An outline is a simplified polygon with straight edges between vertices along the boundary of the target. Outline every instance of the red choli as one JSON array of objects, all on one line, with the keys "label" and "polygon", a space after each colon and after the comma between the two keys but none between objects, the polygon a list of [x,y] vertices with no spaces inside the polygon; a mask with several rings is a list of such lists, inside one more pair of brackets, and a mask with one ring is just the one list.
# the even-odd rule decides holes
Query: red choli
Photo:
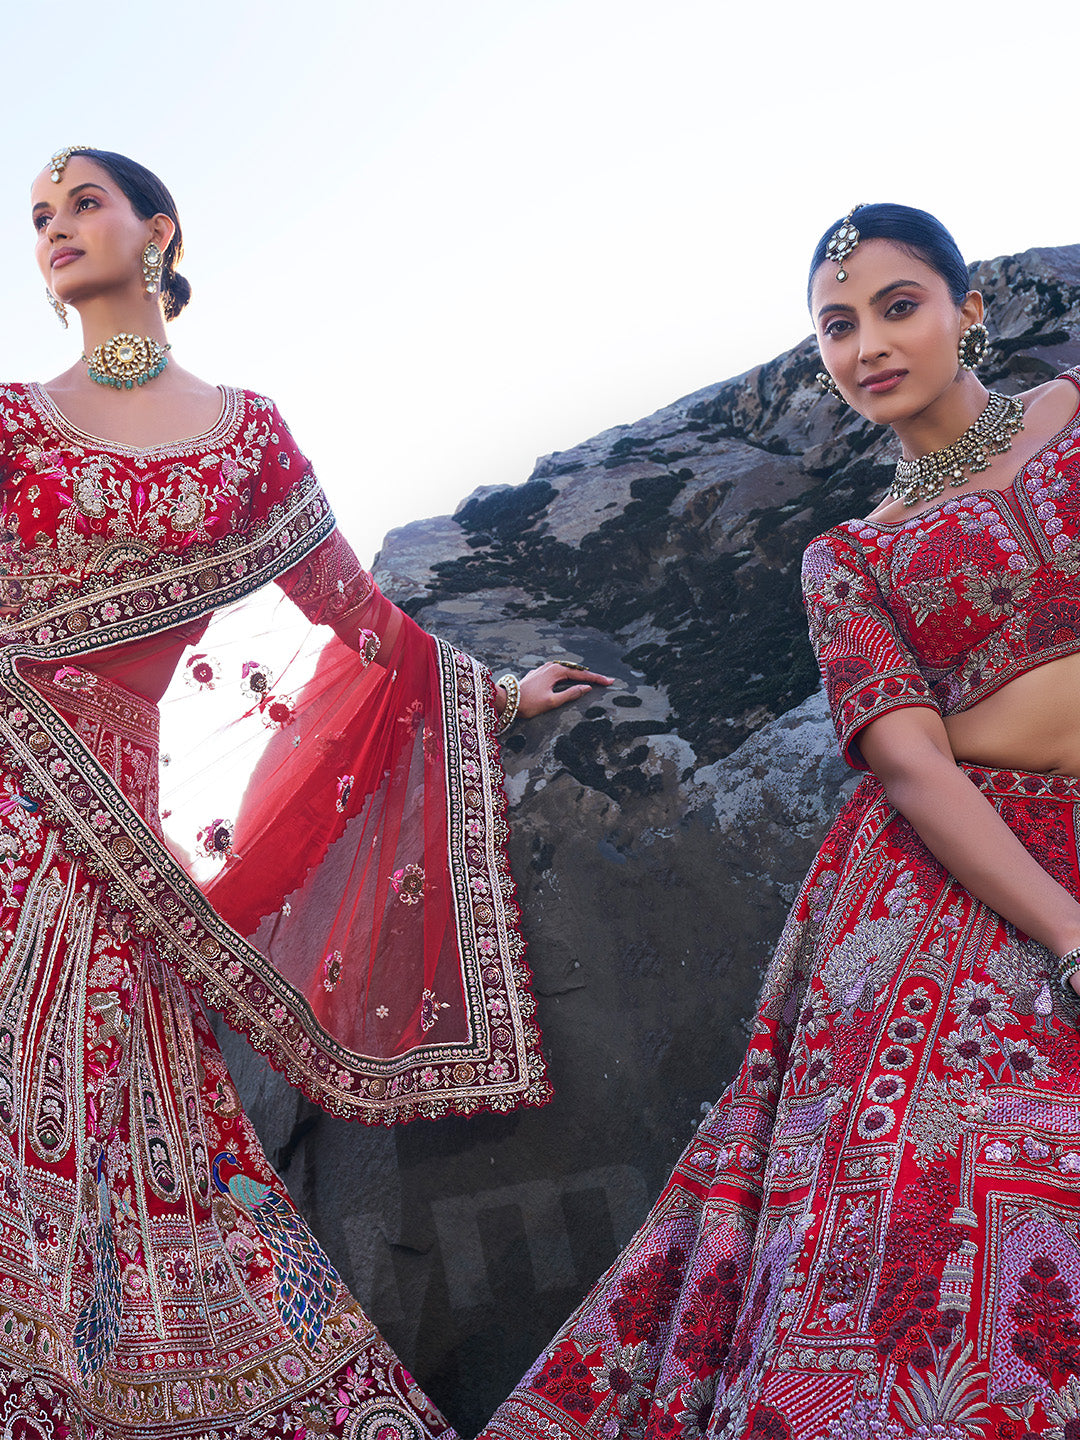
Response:
[{"label": "red choli", "polygon": [[[910,706],[935,707],[944,717],[964,711],[1024,672],[1080,649],[1080,412],[1024,467],[1009,487],[948,498],[912,519],[891,524],[856,519],[837,526],[811,542],[803,558],[803,589],[815,648],[844,758],[855,768],[867,769],[857,747],[857,735],[868,723],[893,710]],[[1063,374],[1080,390],[1080,368]]]},{"label": "red choli", "polygon": [[[62,584],[76,591],[88,578],[126,565],[154,562],[161,553],[181,555],[194,546],[212,544],[265,523],[269,508],[312,472],[275,406],[265,397],[232,388],[223,389],[223,408],[214,426],[203,435],[152,449],[96,440],[68,422],[39,384],[13,384],[0,388],[0,508],[10,600],[16,602]],[[341,633],[340,619],[370,598],[374,584],[336,529],[303,562],[275,578],[312,623],[331,623]],[[176,640],[193,643],[207,626],[204,618],[177,627]]]}]

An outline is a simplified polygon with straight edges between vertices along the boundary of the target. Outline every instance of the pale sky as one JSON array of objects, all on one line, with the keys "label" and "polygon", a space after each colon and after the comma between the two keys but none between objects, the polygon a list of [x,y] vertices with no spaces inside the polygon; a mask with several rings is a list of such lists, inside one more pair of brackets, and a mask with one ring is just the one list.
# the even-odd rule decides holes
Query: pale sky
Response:
[{"label": "pale sky", "polygon": [[80,341],[54,321],[33,261],[28,185],[56,148],[78,142],[126,152],[161,174],[181,208],[194,301],[171,329],[177,359],[203,376],[271,393],[319,470],[345,531],[368,560],[389,527],[451,510],[475,485],[524,481],[537,455],[567,447],[779,353],[807,334],[804,269],[819,232],[858,201],[892,200],[924,206],[946,221],[969,259],[1080,240],[1080,221],[1070,179],[1076,104],[1068,41],[1078,32],[1073,0],[1051,0],[995,18],[986,5],[907,0],[903,6],[660,0],[224,0],[168,6],[8,3],[4,5],[3,186],[0,192],[0,376],[46,379],[76,359]]}]

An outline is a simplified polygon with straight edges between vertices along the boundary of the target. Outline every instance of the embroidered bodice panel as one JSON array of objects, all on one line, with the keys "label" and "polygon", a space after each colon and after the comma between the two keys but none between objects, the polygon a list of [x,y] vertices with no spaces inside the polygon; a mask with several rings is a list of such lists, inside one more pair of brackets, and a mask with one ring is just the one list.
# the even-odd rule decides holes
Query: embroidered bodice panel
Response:
[{"label": "embroidered bodice panel", "polygon": [[[213,428],[199,436],[151,449],[93,438],[70,423],[39,384],[0,384],[0,566],[7,603],[16,605],[66,586],[75,592],[91,577],[142,567],[154,569],[160,556],[210,548],[228,537],[251,533],[286,495],[305,480],[314,485],[311,469],[273,403],[259,394],[225,388],[221,413]],[[301,567],[276,577],[310,619],[331,623],[371,595],[372,582],[336,529]]]},{"label": "embroidered bodice panel", "polygon": [[[803,558],[803,585],[813,641],[844,756],[855,768],[866,768],[854,740],[867,723],[892,710],[912,705],[931,706],[945,717],[967,709],[1019,675],[1080,648],[1080,413],[1025,465],[1010,487],[949,498],[909,520],[888,525],[858,520],[845,522],[812,541]],[[1080,369],[1063,375],[1080,390]]]}]

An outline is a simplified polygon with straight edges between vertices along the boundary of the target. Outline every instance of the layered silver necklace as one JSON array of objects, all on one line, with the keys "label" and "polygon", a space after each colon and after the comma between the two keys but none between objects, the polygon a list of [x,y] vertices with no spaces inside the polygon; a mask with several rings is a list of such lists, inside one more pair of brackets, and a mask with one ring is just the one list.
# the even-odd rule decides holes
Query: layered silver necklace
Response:
[{"label": "layered silver necklace", "polygon": [[897,462],[895,477],[889,491],[890,496],[908,506],[936,498],[943,493],[947,480],[950,487],[960,487],[970,476],[986,471],[994,457],[1008,451],[1016,434],[1024,429],[1024,409],[1018,397],[1007,397],[990,391],[985,409],[970,427],[950,445],[912,460],[901,459]]}]

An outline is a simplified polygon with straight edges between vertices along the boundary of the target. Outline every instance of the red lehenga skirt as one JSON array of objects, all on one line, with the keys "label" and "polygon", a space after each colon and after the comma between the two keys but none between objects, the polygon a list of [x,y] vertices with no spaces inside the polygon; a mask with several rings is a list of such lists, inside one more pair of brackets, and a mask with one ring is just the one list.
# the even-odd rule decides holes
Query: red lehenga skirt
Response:
[{"label": "red lehenga skirt", "polygon": [[[868,776],[834,825],[797,900],[765,982],[750,1049],[736,1078],[702,1126],[642,1229],[483,1432],[485,1440],[700,1437],[716,1440],[899,1440],[903,1437],[1080,1440],[1080,1041],[1077,999],[1050,980],[1049,955],[971,897],[932,857]],[[1077,854],[1080,783],[1068,778],[965,768],[1030,851],[1072,894],[1080,894]]]},{"label": "red lehenga skirt", "polygon": [[[65,848],[63,838],[9,777],[0,779],[0,1436],[29,1440],[63,1437],[286,1437],[347,1436],[351,1440],[410,1440],[452,1434],[348,1292],[271,1169],[241,1106],[201,1006],[155,952],[153,937],[139,937]],[[44,677],[34,681],[143,815],[157,817],[157,708],[118,684],[69,670],[62,690]]]}]

